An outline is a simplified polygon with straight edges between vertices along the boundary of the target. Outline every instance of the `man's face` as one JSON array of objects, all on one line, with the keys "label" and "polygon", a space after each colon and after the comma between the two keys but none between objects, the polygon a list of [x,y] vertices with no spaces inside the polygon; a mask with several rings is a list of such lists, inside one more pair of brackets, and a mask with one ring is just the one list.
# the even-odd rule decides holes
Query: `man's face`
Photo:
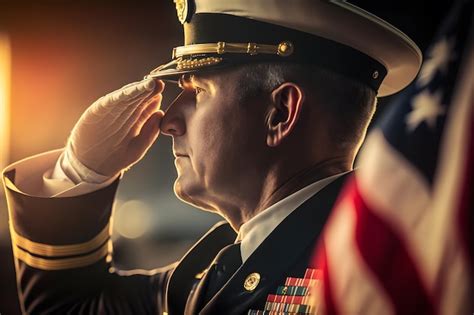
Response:
[{"label": "man's face", "polygon": [[267,152],[265,129],[265,100],[262,96],[242,97],[240,77],[239,71],[235,70],[210,75],[181,77],[180,84],[183,91],[167,110],[161,125],[162,132],[173,137],[173,152],[176,158],[175,163],[178,175],[175,184],[175,193],[183,200],[205,209],[216,211],[227,205],[231,206],[249,198],[257,192],[265,166]]}]

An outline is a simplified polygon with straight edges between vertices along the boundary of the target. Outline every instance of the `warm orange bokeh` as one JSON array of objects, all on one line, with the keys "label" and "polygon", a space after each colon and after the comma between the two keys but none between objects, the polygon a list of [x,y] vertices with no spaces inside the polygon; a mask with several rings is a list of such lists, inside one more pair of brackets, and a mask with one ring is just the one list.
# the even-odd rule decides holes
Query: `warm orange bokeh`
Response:
[{"label": "warm orange bokeh", "polygon": [[9,155],[9,125],[10,87],[11,58],[10,41],[8,35],[4,33],[0,33],[0,170],[8,163]]},{"label": "warm orange bokeh", "polygon": [[[9,159],[10,163],[34,154],[64,146],[70,131],[81,114],[91,103],[101,96],[126,84],[140,79],[152,69],[169,60],[171,53],[171,48],[181,43],[176,33],[181,27],[172,15],[156,14],[163,5],[152,5],[140,7],[132,5],[112,6],[105,4],[93,6],[78,4],[51,5],[15,6],[0,14],[0,28],[8,31],[11,47],[10,155]],[[176,37],[175,43],[169,42]],[[160,26],[166,24],[166,30]],[[171,1],[170,9],[174,8]]]}]

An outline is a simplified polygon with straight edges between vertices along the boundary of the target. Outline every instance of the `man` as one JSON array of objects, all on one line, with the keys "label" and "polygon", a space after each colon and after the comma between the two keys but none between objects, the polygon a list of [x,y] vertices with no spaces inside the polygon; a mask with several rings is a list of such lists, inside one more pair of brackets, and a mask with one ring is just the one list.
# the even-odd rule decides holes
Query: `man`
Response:
[{"label": "man", "polygon": [[[26,313],[225,314],[256,313],[260,310],[311,311],[304,299],[308,283],[317,273],[307,270],[311,252],[347,173],[351,171],[353,162],[375,108],[375,97],[399,91],[415,77],[421,62],[421,55],[415,44],[402,33],[387,23],[348,3],[306,0],[296,1],[201,1],[176,1],[178,16],[184,27],[185,45],[174,49],[172,61],[154,70],[144,81],[131,84],[98,100],[83,115],[74,128],[65,150],[51,152],[21,161],[5,169],[5,180],[11,219],[11,230],[21,298]],[[121,173],[141,159],[160,132],[173,138],[173,150],[178,176],[175,183],[175,192],[179,198],[200,208],[221,214],[228,222],[215,225],[177,264],[149,272],[122,272],[109,269],[108,228],[113,200]],[[164,112],[159,109],[164,84],[160,79],[177,81],[184,92]],[[270,296],[291,296],[291,302],[270,300]]]}]

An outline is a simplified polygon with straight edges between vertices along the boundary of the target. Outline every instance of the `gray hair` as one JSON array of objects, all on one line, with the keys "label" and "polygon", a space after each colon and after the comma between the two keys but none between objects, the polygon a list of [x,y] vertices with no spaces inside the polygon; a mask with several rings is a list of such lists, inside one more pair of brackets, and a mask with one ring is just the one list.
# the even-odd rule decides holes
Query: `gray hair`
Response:
[{"label": "gray hair", "polygon": [[334,130],[331,130],[332,138],[342,146],[353,146],[356,141],[359,145],[364,137],[369,123],[375,111],[376,105],[376,93],[369,87],[359,82],[328,70],[312,65],[308,65],[284,63],[255,63],[239,67],[242,76],[239,87],[244,98],[265,93],[269,93],[284,82],[292,82],[300,85],[311,98],[312,102],[311,106],[318,106],[332,117]]}]

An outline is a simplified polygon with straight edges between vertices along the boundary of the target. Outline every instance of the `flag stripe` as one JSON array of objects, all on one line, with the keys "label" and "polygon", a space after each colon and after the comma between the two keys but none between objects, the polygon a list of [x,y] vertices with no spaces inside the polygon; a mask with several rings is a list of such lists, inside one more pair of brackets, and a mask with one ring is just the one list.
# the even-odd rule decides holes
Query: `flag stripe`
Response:
[{"label": "flag stripe", "polygon": [[467,89],[467,92],[460,91],[460,94],[468,94],[467,99],[463,100],[468,112],[459,114],[467,117],[464,128],[467,132],[463,133],[466,138],[462,146],[467,148],[465,154],[466,158],[464,162],[464,170],[462,175],[463,179],[462,179],[459,209],[458,223],[460,227],[459,231],[462,244],[467,256],[471,263],[470,266],[473,266],[474,262],[474,212],[472,208],[474,204],[474,195],[471,190],[474,184],[473,176],[474,172],[473,164],[474,154],[474,94],[473,92],[474,80],[471,69],[474,65],[473,49],[471,46],[470,57],[471,57],[466,66],[468,78],[462,77],[467,84],[461,88]]},{"label": "flag stripe", "polygon": [[[460,221],[463,211],[463,195],[465,191],[471,189],[473,185],[467,186],[466,180],[472,180],[472,169],[469,171],[469,166],[472,161],[472,138],[473,93],[474,77],[471,69],[474,65],[474,51],[471,40],[470,49],[465,52],[464,64],[458,78],[449,113],[447,117],[440,158],[433,194],[433,207],[429,210],[437,214],[438,219],[434,221],[431,235],[429,235],[432,255],[431,260],[436,280],[433,286],[433,290],[439,300],[441,314],[470,314],[474,311],[473,306],[473,264],[467,249],[463,231],[469,223]],[[472,208],[467,205],[466,211],[472,213]]]},{"label": "flag stripe", "polygon": [[374,314],[391,314],[393,309],[389,299],[375,277],[368,268],[360,254],[355,243],[356,219],[356,211],[349,195],[351,186],[349,185],[344,192],[345,197],[337,204],[337,209],[332,218],[324,241],[326,246],[327,266],[332,277],[330,279],[333,297],[338,309],[341,314],[363,314],[367,315]]},{"label": "flag stripe", "polygon": [[360,158],[365,158],[365,167],[361,168],[357,177],[357,185],[364,202],[374,215],[383,219],[385,224],[391,228],[404,245],[406,250],[416,266],[425,287],[431,288],[436,280],[440,258],[442,254],[438,251],[439,246],[434,242],[425,242],[428,236],[435,237],[439,233],[437,229],[433,229],[433,224],[445,224],[440,221],[440,214],[430,209],[432,202],[432,196],[429,185],[415,168],[388,143],[381,131],[375,130],[369,137],[366,149]]},{"label": "flag stripe", "polygon": [[390,298],[395,308],[396,314],[436,314],[432,299],[429,296],[421,280],[416,267],[407,251],[404,243],[398,236],[391,226],[387,224],[380,218],[375,215],[372,210],[368,208],[362,197],[358,191],[356,181],[352,180],[350,184],[353,201],[357,215],[356,234],[356,242],[359,250],[365,261],[386,291]]},{"label": "flag stripe", "polygon": [[[327,256],[325,245],[322,240],[319,244],[319,250],[314,260],[314,266],[323,269],[323,281],[320,290],[315,290],[314,295],[313,303],[312,305],[320,307],[322,313],[326,315],[338,315],[339,313],[336,307],[332,294],[331,282],[328,265]],[[319,296],[322,296],[322,301],[319,300]]]},{"label": "flag stripe", "polygon": [[[380,132],[374,131],[370,136],[366,153],[366,167],[361,169],[357,177],[360,191],[369,208],[378,216],[383,218],[397,232],[399,237],[405,241],[406,250],[409,252],[426,287],[430,288],[431,294],[436,301],[440,301],[440,308],[449,314],[466,303],[462,300],[472,291],[465,283],[465,271],[471,269],[463,254],[459,236],[459,225],[453,212],[458,208],[458,200],[461,188],[460,178],[464,172],[467,145],[465,120],[470,116],[465,107],[460,109],[461,100],[457,99],[450,113],[450,126],[446,133],[446,138],[441,155],[440,166],[431,199],[423,186],[423,182],[416,171],[411,170],[411,165],[392,148],[388,144]],[[463,82],[465,84],[470,87],[469,83]]]},{"label": "flag stripe", "polygon": [[326,266],[323,270],[324,280],[328,282],[333,305],[342,314],[384,314],[388,312],[400,314],[474,314],[474,264],[473,260],[474,240],[473,181],[474,139],[474,44],[473,1],[459,0],[454,3],[427,53],[419,78],[397,100],[377,128],[370,132],[360,158],[362,167],[348,183],[333,211],[324,232]]},{"label": "flag stripe", "polygon": [[[460,203],[459,220],[461,239],[466,253],[470,262],[471,267],[474,263],[474,212],[472,208],[474,204],[474,195],[472,192],[472,187],[474,187],[474,182],[473,178],[474,172],[473,164],[474,156],[474,123],[473,114],[471,111],[470,116],[469,127],[467,128],[469,131],[468,151],[467,158],[465,162],[466,163]],[[471,110],[472,110],[474,100],[471,97]]]}]

